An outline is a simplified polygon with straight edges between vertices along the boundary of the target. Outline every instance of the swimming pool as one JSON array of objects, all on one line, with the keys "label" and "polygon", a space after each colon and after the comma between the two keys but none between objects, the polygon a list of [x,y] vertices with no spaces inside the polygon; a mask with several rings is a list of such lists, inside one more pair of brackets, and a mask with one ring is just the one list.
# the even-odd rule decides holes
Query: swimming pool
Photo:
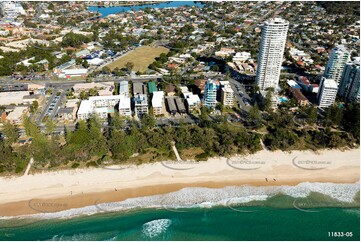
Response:
[{"label": "swimming pool", "polygon": [[285,103],[283,102],[287,102],[290,100],[288,98],[284,97],[279,97],[280,102]]}]

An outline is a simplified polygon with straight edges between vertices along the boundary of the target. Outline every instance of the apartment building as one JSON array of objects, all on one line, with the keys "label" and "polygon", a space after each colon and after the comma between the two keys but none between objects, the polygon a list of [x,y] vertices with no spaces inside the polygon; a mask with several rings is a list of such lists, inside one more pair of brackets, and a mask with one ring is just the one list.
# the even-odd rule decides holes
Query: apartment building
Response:
[{"label": "apartment building", "polygon": [[158,115],[163,114],[164,100],[164,92],[162,91],[154,91],[152,95],[152,103],[153,111],[154,115]]},{"label": "apartment building", "polygon": [[258,58],[258,64],[256,78],[256,82],[259,86],[261,91],[265,90],[268,88],[272,88],[276,89],[278,85],[281,68],[286,41],[289,24],[289,22],[280,18],[273,18],[275,19],[270,19],[265,22],[262,29],[262,33]]},{"label": "apartment building", "polygon": [[321,107],[327,107],[332,106],[336,98],[336,96],[338,88],[337,83],[332,79],[326,79],[324,76],[321,81],[320,88],[317,96],[318,102],[318,106]]},{"label": "apartment building", "polygon": [[232,88],[228,86],[221,88],[221,101],[224,106],[232,107],[233,106],[233,102],[234,92]]}]

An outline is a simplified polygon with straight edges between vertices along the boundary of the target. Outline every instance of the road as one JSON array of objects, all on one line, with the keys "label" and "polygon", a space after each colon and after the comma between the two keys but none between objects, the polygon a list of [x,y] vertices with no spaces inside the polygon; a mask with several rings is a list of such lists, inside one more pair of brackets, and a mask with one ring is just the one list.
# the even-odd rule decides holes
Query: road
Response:
[{"label": "road", "polygon": [[244,85],[239,82],[235,80],[230,78],[229,80],[232,90],[233,88],[235,98],[236,98],[238,106],[239,106],[241,110],[248,112],[249,108],[251,107],[250,105],[246,105],[244,101],[245,100],[250,103],[251,102],[251,98],[250,97],[247,93],[244,87]]}]

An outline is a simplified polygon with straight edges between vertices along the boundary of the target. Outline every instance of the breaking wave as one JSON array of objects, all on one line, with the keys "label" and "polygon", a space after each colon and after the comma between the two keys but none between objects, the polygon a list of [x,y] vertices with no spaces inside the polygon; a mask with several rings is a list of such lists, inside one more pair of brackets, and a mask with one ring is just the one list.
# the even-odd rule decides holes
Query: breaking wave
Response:
[{"label": "breaking wave", "polygon": [[114,212],[132,209],[147,208],[162,208],[173,209],[199,207],[225,206],[246,203],[253,201],[264,201],[272,197],[280,194],[290,196],[294,198],[305,198],[313,192],[322,194],[341,202],[352,203],[356,195],[360,191],[359,182],[352,184],[316,183],[305,182],[294,186],[232,186],[221,188],[204,188],[198,187],[184,188],[178,191],[162,195],[157,195],[134,198],[127,199],[121,202],[105,203],[97,203],[91,206],[50,213],[41,213],[37,214],[12,217],[0,217],[0,219],[23,218],[48,219],[61,218],[69,218],[82,215],[90,215],[103,212]]}]

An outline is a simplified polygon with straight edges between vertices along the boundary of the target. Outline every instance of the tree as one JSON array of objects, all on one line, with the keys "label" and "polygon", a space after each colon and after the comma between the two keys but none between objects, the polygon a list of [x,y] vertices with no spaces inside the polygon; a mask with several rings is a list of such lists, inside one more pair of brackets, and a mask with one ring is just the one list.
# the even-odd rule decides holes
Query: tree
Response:
[{"label": "tree", "polygon": [[5,143],[10,146],[11,146],[11,144],[15,143],[19,136],[14,125],[9,122],[5,122],[3,130],[4,134],[6,137]]},{"label": "tree", "polygon": [[30,113],[35,113],[37,111],[38,107],[39,106],[37,101],[33,101],[33,102],[30,106]]},{"label": "tree", "polygon": [[76,57],[75,63],[76,61],[76,65],[78,65],[82,64],[83,60],[82,58],[78,57],[77,59]]},{"label": "tree", "polygon": [[129,73],[131,73],[134,67],[134,63],[132,62],[127,62],[125,66]]},{"label": "tree", "polygon": [[251,106],[251,110],[250,108],[248,115],[248,119],[251,121],[258,122],[260,118],[260,113],[259,108],[257,103],[256,102],[252,108]]},{"label": "tree", "polygon": [[106,74],[110,74],[111,72],[110,68],[107,66],[106,66],[102,68],[102,73]]},{"label": "tree", "polygon": [[54,131],[56,127],[56,123],[54,122],[49,118],[48,118],[45,124],[45,128],[46,128],[45,132],[48,134],[50,134]]},{"label": "tree", "polygon": [[68,32],[70,33],[65,34],[61,42],[62,46],[66,47],[71,46],[69,47],[79,48],[83,43],[87,43],[90,42],[91,39],[88,37],[84,35],[80,34],[76,34],[72,32]]}]

